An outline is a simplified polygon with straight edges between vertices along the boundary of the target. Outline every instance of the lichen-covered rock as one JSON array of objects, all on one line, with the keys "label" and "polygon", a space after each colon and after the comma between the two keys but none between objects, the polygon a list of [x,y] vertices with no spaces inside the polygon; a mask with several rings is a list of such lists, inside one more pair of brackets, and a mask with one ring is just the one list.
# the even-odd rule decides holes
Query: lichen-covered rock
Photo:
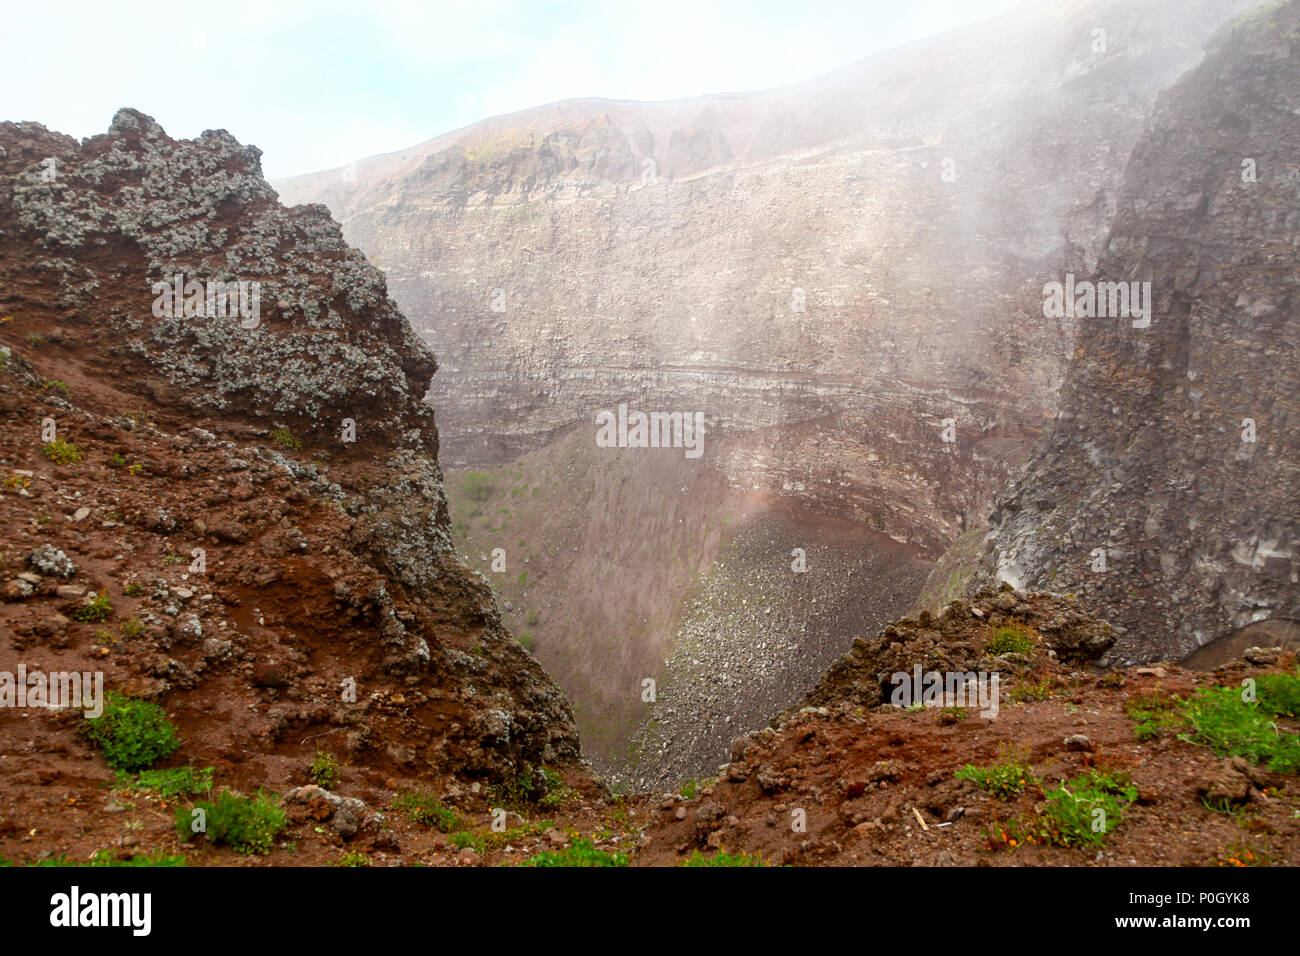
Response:
[{"label": "lichen-covered rock", "polygon": [[[268,717],[257,737],[272,746],[297,725],[329,725],[343,751],[380,761],[394,746],[422,771],[505,781],[543,763],[561,767],[581,760],[572,709],[561,691],[505,629],[487,583],[460,563],[452,547],[433,410],[423,399],[438,364],[388,296],[384,275],[347,244],[323,205],[284,208],[260,172],[259,151],[218,130],[189,141],[171,139],[149,116],[124,108],[106,134],[79,142],[33,123],[0,123],[0,286],[5,292],[6,331],[45,344],[42,351],[10,356],[0,390],[0,421],[19,421],[38,399],[83,455],[80,469],[60,473],[55,487],[74,483],[79,524],[58,542],[139,564],[140,580],[113,605],[143,603],[141,633],[116,648],[161,698],[191,690],[210,707],[212,674],[228,670]],[[28,639],[43,638],[35,586],[20,580],[4,594]],[[69,555],[47,543],[31,553],[32,568],[44,575],[68,578],[78,570]],[[13,428],[0,434],[5,459],[29,461],[41,445]],[[55,365],[79,386],[61,396],[43,388]],[[207,296],[207,283],[233,283],[234,312]],[[202,283],[190,309],[162,290],[185,291],[190,279]],[[168,580],[157,571],[202,559],[207,566]],[[354,807],[339,826],[354,835],[361,810]],[[355,700],[340,700],[343,685],[358,689]],[[89,544],[103,530],[114,543]],[[112,521],[87,522],[91,509]]]},{"label": "lichen-covered rock", "polygon": [[[227,131],[207,131],[195,141],[175,141],[149,116],[123,108],[107,133],[79,144],[32,124],[4,124],[6,134],[34,133],[40,144],[11,150],[2,162],[14,185],[6,203],[14,228],[39,251],[35,267],[49,269],[58,279],[58,306],[80,312],[119,287],[141,300],[89,335],[86,345],[159,375],[168,387],[155,386],[161,397],[201,411],[236,411],[309,433],[336,434],[352,418],[363,439],[367,432],[417,443],[433,441],[431,410],[419,403],[437,366],[433,357],[388,297],[383,275],[346,242],[323,205],[284,208],[261,173],[259,149],[240,145]],[[179,274],[185,281],[258,283],[256,315],[249,295],[248,317],[209,314],[207,299],[200,314],[154,315],[154,282],[172,282]],[[100,275],[86,260],[106,247],[129,253],[110,275]],[[54,166],[31,160],[42,153]]]}]

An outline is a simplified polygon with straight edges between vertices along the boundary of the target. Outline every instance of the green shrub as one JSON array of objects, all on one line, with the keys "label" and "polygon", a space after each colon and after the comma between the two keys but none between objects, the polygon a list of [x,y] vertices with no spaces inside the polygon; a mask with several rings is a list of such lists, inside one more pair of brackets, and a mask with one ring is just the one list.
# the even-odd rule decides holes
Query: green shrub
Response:
[{"label": "green shrub", "polygon": [[348,868],[367,867],[371,866],[369,858],[362,853],[358,852],[347,852],[339,860],[335,862],[334,866]]},{"label": "green shrub", "polygon": [[1168,697],[1153,693],[1135,695],[1126,702],[1125,709],[1128,717],[1136,722],[1135,735],[1139,741],[1147,741],[1159,736],[1162,732],[1175,729],[1185,723],[1180,707],[1182,701],[1175,697]]},{"label": "green shrub", "polygon": [[1101,846],[1108,835],[1122,822],[1124,810],[1137,798],[1137,788],[1123,775],[1111,775],[1090,771],[1056,787],[1044,790],[1047,802],[1039,813],[1003,824],[995,824],[989,831],[990,845],[999,848],[1014,847],[1022,843],[1047,844],[1069,847],[1085,845]]},{"label": "green shrub", "polygon": [[1257,697],[1260,708],[1275,716],[1300,717],[1300,672],[1294,675],[1286,674],[1265,674],[1257,679]]},{"label": "green shrub", "polygon": [[73,618],[79,621],[92,623],[104,621],[113,613],[113,607],[107,594],[96,595],[92,593],[87,602],[72,613]]},{"label": "green shrub", "polygon": [[301,451],[301,444],[288,429],[281,428],[271,431],[270,436],[273,442],[289,450],[297,451]]},{"label": "green shrub", "polygon": [[[1179,739],[1209,747],[1218,757],[1239,756],[1256,763],[1267,763],[1272,770],[1289,773],[1300,773],[1300,735],[1280,732],[1267,705],[1243,701],[1242,690],[1230,687],[1200,688],[1183,706],[1189,730],[1179,735]],[[1289,685],[1272,685],[1267,696],[1260,699],[1270,701],[1272,706],[1286,706]]]},{"label": "green shrub", "polygon": [[54,441],[47,443],[42,447],[43,452],[49,459],[57,464],[68,464],[80,462],[81,456],[78,447],[73,443],[59,438]]},{"label": "green shrub", "polygon": [[1029,766],[1016,758],[1007,758],[998,763],[987,767],[979,767],[969,764],[956,772],[955,777],[961,780],[968,780],[1002,800],[1007,800],[1038,783]]},{"label": "green shrub", "polygon": [[1054,685],[1053,681],[1049,676],[1039,680],[1017,679],[1015,685],[1006,695],[1007,700],[1012,703],[1051,699]]},{"label": "green shrub", "polygon": [[60,380],[46,380],[44,384],[44,388],[57,391],[66,397],[70,397],[70,390],[66,383]]},{"label": "green shrub", "polygon": [[405,791],[395,799],[393,805],[394,809],[405,814],[412,822],[425,826],[429,826],[445,833],[453,833],[466,829],[468,825],[455,811],[447,807],[429,793],[415,791]]},{"label": "green shrub", "polygon": [[630,861],[626,855],[598,850],[589,840],[578,838],[568,847],[562,850],[542,853],[529,858],[521,865],[529,867],[626,867]]},{"label": "green shrub", "polygon": [[210,843],[229,845],[239,853],[250,854],[267,854],[287,823],[286,814],[273,800],[260,792],[252,797],[240,796],[224,789],[216,800],[196,803],[193,808],[177,807],[175,820],[177,833],[181,841],[188,841],[198,835],[193,829],[195,818],[192,810],[201,809],[206,816],[203,833]]},{"label": "green shrub", "polygon": [[471,471],[466,474],[462,481],[462,488],[465,494],[470,500],[481,504],[487,501],[496,490],[490,474],[483,471]]},{"label": "green shrub", "polygon": [[1000,656],[1006,654],[1015,654],[1023,656],[1030,656],[1035,646],[1032,636],[1023,628],[1017,625],[1008,625],[997,629],[985,646],[985,653],[991,656]]},{"label": "green shrub", "polygon": [[332,790],[337,784],[339,777],[339,771],[337,762],[333,755],[324,751],[316,751],[309,772],[309,776],[316,785],[327,790]]},{"label": "green shrub", "polygon": [[87,737],[100,747],[108,764],[117,770],[132,771],[141,770],[170,755],[180,746],[175,729],[159,705],[126,697],[110,691],[101,716],[97,718],[86,718],[84,726]]},{"label": "green shrub", "polygon": [[210,792],[213,781],[213,767],[198,769],[188,766],[184,767],[140,771],[137,775],[118,770],[114,787],[121,791],[151,793],[168,798],[176,798]]},{"label": "green shrub", "polygon": [[1051,823],[1053,841],[1065,845],[1089,844],[1101,845],[1108,834],[1122,821],[1123,810],[1137,798],[1137,789],[1129,780],[1093,771],[1044,792],[1047,799],[1045,816]]},{"label": "green shrub", "polygon": [[553,808],[562,805],[576,796],[576,791],[563,784],[560,774],[545,767],[527,768],[511,781],[488,788],[488,799],[493,805],[522,812],[537,807]]}]

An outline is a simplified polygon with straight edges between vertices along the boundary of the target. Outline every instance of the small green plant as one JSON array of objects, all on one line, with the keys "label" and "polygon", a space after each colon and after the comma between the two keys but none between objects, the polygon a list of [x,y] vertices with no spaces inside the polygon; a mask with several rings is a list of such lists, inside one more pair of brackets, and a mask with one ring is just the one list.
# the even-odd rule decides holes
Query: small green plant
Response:
[{"label": "small green plant", "polygon": [[998,763],[985,767],[979,767],[969,764],[957,771],[954,776],[958,779],[971,781],[984,790],[1005,801],[1021,793],[1027,788],[1036,786],[1038,782],[1027,763],[1014,757],[1007,757]]},{"label": "small green plant", "polygon": [[1267,712],[1275,716],[1300,717],[1300,671],[1293,675],[1276,673],[1263,675],[1257,679],[1257,698],[1259,706]]},{"label": "small green plant", "polygon": [[1125,710],[1128,717],[1136,722],[1135,735],[1139,741],[1147,741],[1158,737],[1161,733],[1175,729],[1183,725],[1185,721],[1179,706],[1182,702],[1179,698],[1162,695],[1158,693],[1134,694],[1125,704]]},{"label": "small green plant", "polygon": [[113,607],[107,594],[96,594],[92,593],[85,604],[73,611],[72,617],[80,622],[95,623],[106,620],[113,613]]},{"label": "small green plant", "polygon": [[335,862],[334,866],[348,868],[367,867],[371,866],[369,858],[365,854],[358,852],[347,852]]},{"label": "small green plant", "polygon": [[43,388],[51,390],[58,391],[66,397],[70,397],[70,390],[66,383],[60,380],[45,380]]},{"label": "small green plant", "polygon": [[691,856],[679,865],[683,867],[765,867],[769,865],[763,860],[761,855],[732,855],[721,851],[710,857],[703,855],[697,848]]},{"label": "small green plant", "polygon": [[133,582],[126,585],[123,590],[125,595],[133,597],[142,594],[145,590],[143,585],[137,582]]},{"label": "small green plant", "polygon": [[[201,833],[213,844],[226,844],[242,854],[267,854],[287,823],[287,815],[273,800],[260,791],[252,797],[244,797],[224,789],[215,800],[196,803],[193,808],[177,807],[175,821],[177,834],[182,841],[189,841]],[[194,827],[201,819],[203,828],[196,832]]]},{"label": "small green plant", "polygon": [[526,630],[515,636],[516,640],[527,650],[531,652],[534,647],[534,636],[531,631]]},{"label": "small green plant", "polygon": [[81,456],[76,444],[59,438],[42,446],[42,451],[50,460],[57,464],[73,464],[81,461]]},{"label": "small green plant", "polygon": [[144,635],[146,631],[145,625],[136,617],[132,617],[118,627],[123,636],[128,639],[135,639]]},{"label": "small green plant", "polygon": [[337,761],[331,753],[318,750],[315,754],[309,772],[309,776],[316,785],[327,790],[332,790],[337,784],[339,777],[339,769]]},{"label": "small green plant", "polygon": [[127,463],[125,457],[119,453],[114,453],[110,458],[110,463],[112,467],[118,467],[116,468],[124,467]]},{"label": "small green plant", "polygon": [[450,834],[450,844],[457,849],[471,849],[480,855],[484,854],[488,847],[488,840],[485,835],[479,834],[469,831],[460,831]]},{"label": "small green plant", "polygon": [[154,770],[144,770],[135,774],[118,771],[114,788],[127,793],[151,793],[166,798],[200,795],[211,791],[213,780],[213,767],[197,769],[188,766]]},{"label": "small green plant", "polygon": [[545,767],[528,768],[508,783],[491,786],[488,790],[489,801],[494,805],[522,812],[537,807],[555,807],[567,802],[576,796],[576,792],[564,784],[559,774]]},{"label": "small green plant", "polygon": [[626,867],[630,861],[627,856],[619,853],[600,851],[589,840],[578,838],[568,847],[562,850],[541,853],[527,859],[522,865],[529,867]]},{"label": "small green plant", "polygon": [[116,692],[109,692],[101,717],[85,719],[85,735],[102,750],[106,761],[115,769],[127,771],[139,771],[168,756],[180,746],[175,729],[160,706],[150,702],[128,698]]},{"label": "small green plant", "polygon": [[1224,848],[1215,854],[1211,864],[1218,867],[1229,867],[1238,868],[1268,866],[1273,865],[1268,853],[1248,844],[1237,843]]},{"label": "small green plant", "polygon": [[688,780],[682,785],[681,794],[684,799],[690,800],[694,800],[696,795],[700,789],[700,782],[697,780]]},{"label": "small green plant", "polygon": [[472,501],[481,504],[485,502],[491,497],[495,490],[494,483],[489,473],[482,471],[473,471],[466,473],[462,481],[462,489],[465,495]]},{"label": "small green plant", "polygon": [[1137,789],[1124,773],[1109,774],[1091,771],[1053,788],[1045,789],[1046,804],[1039,813],[1005,824],[995,824],[989,831],[989,844],[997,848],[1014,847],[1023,843],[1056,845],[1066,847],[1086,845],[1101,846],[1109,834],[1122,822],[1124,810],[1137,799]]},{"label": "small green plant", "polygon": [[[1287,773],[1300,773],[1300,735],[1280,732],[1270,710],[1262,704],[1245,700],[1242,689],[1228,687],[1200,688],[1183,706],[1189,730],[1179,735],[1179,739],[1209,747],[1217,756],[1240,756],[1256,763],[1267,763],[1271,770]],[[1275,706],[1286,706],[1286,691],[1279,685],[1271,691],[1270,699]]]},{"label": "small green plant", "polygon": [[945,707],[938,711],[936,718],[939,723],[947,725],[958,723],[965,720],[968,715],[967,708],[960,706],[952,706],[950,707]]},{"label": "small green plant", "polygon": [[990,656],[1000,656],[1006,654],[1014,654],[1022,656],[1030,656],[1035,646],[1032,635],[1023,628],[1017,625],[1009,625],[998,628],[986,644],[984,652]]},{"label": "small green plant", "polygon": [[134,463],[127,468],[129,475],[136,476],[140,474],[144,471],[144,466],[138,463]]},{"label": "small green plant", "polygon": [[27,344],[31,349],[36,349],[46,343],[45,337],[39,333],[30,333],[24,338]]},{"label": "small green plant", "polygon": [[271,431],[270,436],[273,442],[280,446],[290,450],[297,451],[301,451],[301,444],[293,435],[291,431],[285,428],[281,428]]},{"label": "small green plant", "polygon": [[450,834],[466,829],[468,824],[453,810],[447,807],[430,794],[413,790],[404,792],[396,797],[393,804],[394,809],[405,814],[411,821],[420,825],[432,827],[442,832]]},{"label": "small green plant", "polygon": [[1013,703],[1032,701],[1046,700],[1051,698],[1054,685],[1050,677],[1037,680],[1018,679],[1015,685],[1007,694],[1007,700]]}]

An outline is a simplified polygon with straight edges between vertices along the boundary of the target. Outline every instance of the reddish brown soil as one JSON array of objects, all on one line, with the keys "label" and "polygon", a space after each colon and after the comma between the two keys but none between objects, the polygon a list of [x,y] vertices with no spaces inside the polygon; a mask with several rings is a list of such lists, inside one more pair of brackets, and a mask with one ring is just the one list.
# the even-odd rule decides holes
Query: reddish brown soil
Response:
[{"label": "reddish brown soil", "polygon": [[[864,707],[855,702],[850,679],[833,671],[810,699],[838,696],[838,704],[789,712],[777,729],[736,741],[727,773],[690,798],[661,799],[636,864],[672,866],[696,852],[759,855],[767,862],[795,865],[1104,865],[1121,866],[1214,865],[1234,858],[1283,866],[1300,864],[1300,785],[1294,775],[1266,774],[1233,813],[1214,812],[1202,803],[1197,784],[1225,763],[1205,747],[1182,741],[1172,731],[1140,743],[1125,707],[1135,695],[1186,696],[1200,685],[1239,686],[1242,679],[1271,669],[1295,673],[1295,655],[1284,653],[1279,664],[1264,669],[1239,660],[1207,675],[1167,664],[1102,675],[1061,664],[1038,653],[1020,676],[1003,680],[1003,704],[996,719],[982,719],[972,707],[962,718],[946,724],[937,709],[910,711],[887,705]],[[1044,790],[1089,770],[1129,774],[1140,795],[1100,848],[1026,843],[1008,847],[997,826],[1018,817],[1032,818],[1044,807]],[[1020,755],[1040,782],[1006,803],[953,775],[966,764],[989,766],[1009,755]],[[1049,698],[1010,704],[1006,695],[1031,686],[1051,689]],[[973,623],[964,634],[943,634],[950,653],[958,636],[980,640],[981,624]],[[1065,738],[1085,734],[1091,749],[1071,749]],[[792,830],[797,808],[806,812],[806,833]],[[1283,734],[1300,731],[1294,718],[1278,721]],[[887,631],[925,631],[912,619]]]}]

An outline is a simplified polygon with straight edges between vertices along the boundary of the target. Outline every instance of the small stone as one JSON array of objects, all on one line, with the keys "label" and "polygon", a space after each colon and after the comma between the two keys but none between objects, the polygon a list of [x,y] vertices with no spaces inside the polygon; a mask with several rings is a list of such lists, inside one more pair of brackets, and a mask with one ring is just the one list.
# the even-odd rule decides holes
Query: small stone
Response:
[{"label": "small stone", "polygon": [[1198,778],[1196,785],[1197,792],[1208,804],[1222,806],[1243,803],[1248,799],[1252,784],[1250,778],[1242,774],[1230,761],[1226,760]]},{"label": "small stone", "polygon": [[1276,664],[1280,659],[1282,651],[1280,647],[1263,648],[1259,647],[1252,647],[1247,649],[1242,653],[1245,660],[1258,666],[1265,666]]},{"label": "small stone", "polygon": [[36,592],[33,584],[23,579],[15,579],[6,583],[0,590],[0,595],[6,601],[18,601],[26,599]]},{"label": "small stone", "polygon": [[77,567],[67,556],[64,552],[48,544],[44,544],[33,550],[29,556],[29,562],[31,566],[41,573],[45,575],[69,578],[77,574]]},{"label": "small stone", "polygon": [[1094,752],[1096,747],[1086,735],[1082,734],[1074,734],[1064,738],[1064,743],[1068,751],[1083,752]]}]

